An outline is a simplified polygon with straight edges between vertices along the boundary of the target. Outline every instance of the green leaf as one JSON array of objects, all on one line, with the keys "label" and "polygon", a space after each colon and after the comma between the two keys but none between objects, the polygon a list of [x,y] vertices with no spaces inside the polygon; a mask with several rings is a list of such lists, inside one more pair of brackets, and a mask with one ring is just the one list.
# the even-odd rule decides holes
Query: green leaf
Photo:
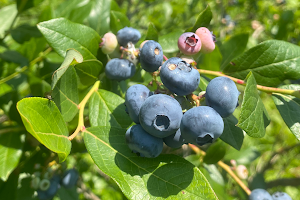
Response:
[{"label": "green leaf", "polygon": [[[93,6],[91,2],[87,1],[84,2],[80,1],[77,7],[71,11],[70,15],[68,19],[74,22],[79,23],[83,23],[84,21],[89,15],[91,13],[92,7]],[[87,4],[84,4],[85,3]]]},{"label": "green leaf", "polygon": [[[220,49],[221,53],[223,57],[222,62],[220,68],[222,70],[229,64],[231,60],[232,60],[244,52],[246,48],[248,41],[249,35],[245,33],[241,34],[239,34],[232,37],[221,46]],[[233,63],[232,63],[233,65],[235,64]]]},{"label": "green leaf", "polygon": [[73,119],[78,112],[78,108],[79,100],[77,82],[77,75],[74,68],[71,65],[66,71],[58,82],[52,93],[53,98],[55,103],[59,109],[61,113],[64,120],[64,121],[69,122]]},{"label": "green leaf", "polygon": [[212,19],[212,13],[209,5],[207,5],[207,7],[199,14],[195,23],[193,27],[187,29],[185,32],[196,32],[197,29],[201,27],[208,27],[210,23],[210,22]]},{"label": "green leaf", "polygon": [[76,72],[80,80],[81,84],[88,86],[89,86],[95,83],[95,81],[97,81],[101,71],[103,69],[103,65],[100,61],[95,59],[96,60],[89,60],[83,61],[83,62],[76,65],[75,66]]},{"label": "green leaf", "polygon": [[20,13],[23,12],[28,9],[33,7],[38,4],[38,3],[42,1],[43,0],[16,0],[18,12]]},{"label": "green leaf", "polygon": [[199,63],[197,67],[197,68],[201,69],[205,69],[215,71],[219,71],[220,69],[220,65],[222,60],[222,56],[219,50],[218,45],[217,47],[216,45],[215,50],[208,54],[202,54],[196,62]]},{"label": "green leaf", "polygon": [[257,85],[254,77],[252,73],[253,72],[250,72],[247,78],[247,83],[245,88],[243,101],[241,107],[241,112],[239,117],[239,121],[237,125],[238,126],[244,130],[248,135],[252,137],[259,138],[263,137],[265,134],[265,129],[268,125],[270,122],[268,114],[260,97],[257,90],[256,85]]},{"label": "green leaf", "polygon": [[51,86],[52,90],[53,90],[60,79],[64,74],[66,72],[70,65],[74,64],[81,63],[83,62],[83,58],[81,54],[75,50],[73,49],[69,49],[68,51],[67,49],[66,55],[64,61],[58,69],[54,72],[53,76],[53,80]]},{"label": "green leaf", "polygon": [[115,34],[121,29],[127,26],[128,27],[130,27],[130,22],[127,17],[127,16],[120,12],[116,11],[111,11],[110,16],[110,27],[111,31]]},{"label": "green leaf", "polygon": [[100,36],[92,28],[79,24],[75,23],[63,18],[54,19],[44,22],[42,22],[37,25],[39,29],[42,33],[50,45],[60,56],[65,57],[66,51],[71,48],[75,49],[82,54],[84,60],[89,59],[95,59],[97,54],[97,49],[98,51],[100,40]]},{"label": "green leaf", "polygon": [[5,181],[7,180],[10,174],[15,168],[18,164],[22,154],[22,150],[24,142],[24,138],[21,131],[20,132],[20,128],[10,127],[6,127],[8,128],[2,128],[0,132],[0,156],[1,154],[0,161],[0,178]]},{"label": "green leaf", "polygon": [[225,155],[226,153],[226,148],[223,142],[219,140],[211,145],[206,152],[206,156],[205,154],[203,161],[204,162],[208,164],[214,164],[221,160]]},{"label": "green leaf", "polygon": [[89,117],[91,125],[92,126],[107,126],[127,128],[129,125],[133,123],[129,116],[125,111],[124,99],[123,99],[117,95],[111,92],[104,90],[100,89],[97,93],[94,93],[91,97],[89,101]]},{"label": "green leaf", "polygon": [[99,35],[103,35],[110,30],[110,7],[111,1],[109,0],[92,0],[92,9],[88,18],[88,22],[89,26],[93,28]]},{"label": "green leaf", "polygon": [[20,65],[21,67],[26,66],[30,65],[29,64],[29,63],[28,59],[23,56],[23,55],[16,51],[12,51],[8,50],[9,51],[6,51],[0,54],[0,58],[6,61],[16,63]]},{"label": "green leaf", "polygon": [[18,180],[19,174],[17,171],[13,171],[15,172],[11,173],[7,181],[2,184],[0,179],[0,199],[7,200],[14,200],[16,197],[16,192],[18,184]]},{"label": "green leaf", "polygon": [[232,61],[234,64],[230,64],[225,67],[223,71],[227,74],[235,77],[241,79],[245,79],[247,75],[251,70],[255,76],[256,80],[259,85],[272,86],[276,86],[286,79],[300,79],[300,47],[296,45],[284,41],[274,40],[269,40],[262,43],[248,50],[240,56]]},{"label": "green leaf", "polygon": [[36,26],[31,26],[27,24],[22,24],[11,31],[11,35],[14,40],[19,43],[22,44],[26,41],[28,41],[32,38],[30,37],[42,37],[42,35]]},{"label": "green leaf", "polygon": [[159,42],[162,47],[164,53],[173,53],[179,51],[177,43],[178,43],[178,39],[183,32],[179,30],[177,30],[167,34],[160,37],[159,38]]},{"label": "green leaf", "polygon": [[13,88],[6,83],[1,83],[0,86],[1,86],[0,89],[0,97],[8,93],[13,91]]},{"label": "green leaf", "polygon": [[220,139],[233,147],[238,150],[240,150],[243,143],[244,135],[242,129],[235,125],[239,122],[238,121],[233,115],[228,116],[230,117],[223,118],[224,124],[224,130],[221,136],[220,135]]},{"label": "green leaf", "polygon": [[57,190],[57,195],[59,196],[61,200],[78,200],[79,198],[79,196],[77,192],[77,188],[75,186],[71,188],[60,187],[58,191]]},{"label": "green leaf", "polygon": [[6,20],[1,20],[0,27],[0,38],[3,38],[5,34],[5,30],[6,32],[10,27],[13,22],[14,19],[17,14],[17,11],[16,4],[11,4],[11,5],[4,7],[0,9],[0,19],[4,19]]},{"label": "green leaf", "polygon": [[[282,94],[277,93],[273,93],[272,97],[277,108],[286,124],[299,141],[300,141],[300,115],[299,117],[300,109],[300,99],[297,98],[293,96]],[[285,89],[296,90],[300,91],[300,85],[292,84],[290,85],[285,85],[280,87],[280,88]]]},{"label": "green leaf", "polygon": [[202,200],[218,199],[207,180],[199,169],[181,157],[174,155],[162,155],[156,158],[145,158],[139,157],[132,153],[125,141],[125,129],[109,127],[93,127],[89,128],[84,131],[84,141],[88,151],[99,169],[112,178],[119,186],[128,199],[196,199]]},{"label": "green leaf", "polygon": [[158,41],[158,34],[154,24],[150,22],[148,26],[148,28],[145,40],[151,40]]},{"label": "green leaf", "polygon": [[17,105],[17,108],[21,116],[23,122],[27,131],[33,135],[37,140],[48,148],[52,151],[57,153],[59,157],[60,162],[63,162],[69,154],[71,149],[71,143],[68,139],[68,135],[69,135],[67,127],[61,115],[59,110],[53,102],[49,100],[44,98],[33,97],[31,98],[25,98],[19,101]]},{"label": "green leaf", "polygon": [[30,41],[25,42],[18,48],[18,52],[19,52],[28,59],[29,62],[33,60],[38,57],[39,53],[45,49],[47,43],[45,39],[45,38],[42,37],[38,38],[34,38],[34,37],[29,40]]}]

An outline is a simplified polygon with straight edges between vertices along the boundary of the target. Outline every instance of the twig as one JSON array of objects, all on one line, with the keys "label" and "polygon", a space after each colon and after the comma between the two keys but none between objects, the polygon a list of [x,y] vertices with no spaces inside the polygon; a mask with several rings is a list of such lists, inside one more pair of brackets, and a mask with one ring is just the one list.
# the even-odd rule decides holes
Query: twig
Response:
[{"label": "twig", "polygon": [[[0,84],[2,84],[14,78],[28,69],[28,66],[25,66],[23,67],[18,71],[0,80]],[[44,59],[45,56],[52,51],[52,48],[50,47],[42,53],[41,54],[41,55],[30,62],[29,66],[32,66],[38,62]]]},{"label": "twig", "polygon": [[93,93],[98,91],[99,85],[100,85],[100,81],[96,81],[94,85],[84,98],[80,103],[78,106],[79,112],[79,116],[78,125],[74,133],[67,138],[70,140],[70,141],[75,138],[77,134],[85,129],[84,122],[84,108],[87,102]]},{"label": "twig", "polygon": [[81,181],[80,184],[79,192],[82,192],[84,196],[86,199],[95,200],[102,200],[98,197],[87,188],[85,184]]},{"label": "twig", "polygon": [[[248,195],[252,194],[251,193],[251,190],[238,178],[228,165],[221,161],[220,162],[219,160],[217,164],[221,167],[234,179],[247,194]],[[206,153],[194,145],[193,144],[189,144],[189,146],[195,153],[205,155]]]},{"label": "twig", "polygon": [[[300,98],[300,91],[296,90],[292,90],[286,89],[276,88],[259,85],[257,85],[257,89],[264,92],[269,93],[277,93],[290,95],[294,96],[298,98]],[[213,71],[201,69],[198,69],[198,70],[200,74],[204,74],[216,76],[224,76],[229,78],[235,82],[236,83],[242,85],[246,85],[246,82],[240,79],[235,78],[224,74],[221,72],[217,71]]]}]

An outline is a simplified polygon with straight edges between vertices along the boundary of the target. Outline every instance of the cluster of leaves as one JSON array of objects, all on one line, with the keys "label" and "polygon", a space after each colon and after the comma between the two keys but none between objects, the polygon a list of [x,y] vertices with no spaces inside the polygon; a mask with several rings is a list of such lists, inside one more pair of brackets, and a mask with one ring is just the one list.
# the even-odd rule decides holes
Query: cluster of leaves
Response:
[{"label": "cluster of leaves", "polygon": [[[154,159],[141,158],[131,153],[124,140],[126,130],[132,123],[125,112],[123,94],[130,85],[138,83],[147,85],[152,79],[151,75],[138,68],[135,76],[129,80],[118,82],[107,79],[104,72],[107,56],[102,53],[99,47],[102,35],[110,30],[114,33],[125,26],[139,27],[139,22],[152,21],[147,27],[140,26],[144,39],[152,39],[159,42],[167,56],[175,56],[178,52],[177,39],[185,31],[194,31],[201,26],[218,26],[212,12],[218,8],[217,2],[210,7],[197,1],[154,2],[133,1],[132,9],[117,6],[122,2],[105,0],[69,1],[18,1],[14,4],[9,5],[0,9],[0,19],[5,17],[6,22],[0,25],[0,107],[0,154],[5,156],[1,157],[0,168],[0,199],[31,199],[34,192],[30,187],[28,174],[34,174],[34,164],[39,163],[46,169],[52,160],[78,166],[84,184],[88,185],[94,193],[102,197],[108,194],[108,199],[145,199],[159,198],[190,199],[246,199],[246,194],[215,166],[222,159],[227,162],[232,159],[243,165],[257,167],[252,162],[259,157],[259,152],[270,153],[264,156],[272,158],[281,153],[273,154],[279,148],[271,146],[279,139],[278,144],[281,148],[283,139],[288,139],[287,146],[295,145],[300,139],[299,123],[300,103],[299,95],[300,85],[291,83],[290,79],[300,79],[299,63],[300,47],[280,40],[269,40],[247,49],[249,35],[244,33],[236,34],[226,41],[218,42],[214,52],[206,55],[195,56],[199,69],[203,70],[199,88],[196,92],[204,91],[212,75],[224,74],[243,80],[241,105],[234,115],[224,119],[225,127],[220,140],[209,147],[204,158],[199,154],[193,154],[184,158],[178,155],[186,154],[186,151],[166,149],[173,154],[164,154]],[[266,171],[271,174],[272,161],[262,169],[253,171],[249,184],[251,189],[258,187],[273,187],[265,184],[263,175]],[[281,166],[285,166],[290,173],[284,173],[286,178],[298,178],[296,166],[300,166],[295,155],[299,154],[299,149],[291,148],[282,152],[292,152],[293,164],[288,164],[288,157]],[[60,191],[57,195],[62,199],[86,198],[73,191]],[[150,7],[143,19],[136,10],[143,8]],[[43,98],[45,92],[52,91],[53,101]],[[79,130],[83,132],[71,141],[69,135]],[[175,17],[184,12],[187,23],[181,21]],[[111,180],[106,182],[99,174],[99,169]],[[235,10],[248,2],[240,0]],[[261,93],[258,89],[272,93],[272,97]],[[261,87],[257,88],[257,84],[283,89]],[[269,181],[280,178],[268,175]],[[265,136],[266,126],[272,127]],[[30,22],[26,23],[27,16],[33,17]],[[252,147],[259,141],[262,147]],[[296,91],[292,93],[284,93],[287,89]],[[102,187],[95,183],[102,179]],[[101,80],[99,91],[95,90]],[[155,15],[164,9],[164,14]],[[291,189],[295,196],[300,194]],[[165,19],[164,23],[160,24],[161,19]],[[200,7],[204,12],[198,13]],[[284,37],[292,37],[291,33]],[[85,109],[87,99],[89,104]],[[285,130],[279,132],[280,127]]]}]

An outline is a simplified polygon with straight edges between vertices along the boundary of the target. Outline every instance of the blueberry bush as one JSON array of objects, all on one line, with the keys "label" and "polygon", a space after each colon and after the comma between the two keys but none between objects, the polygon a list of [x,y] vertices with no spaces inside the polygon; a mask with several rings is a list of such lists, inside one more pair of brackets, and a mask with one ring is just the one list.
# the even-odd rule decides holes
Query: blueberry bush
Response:
[{"label": "blueberry bush", "polygon": [[205,200],[286,199],[298,200],[300,196],[300,52],[299,4],[297,0],[256,1],[242,0],[208,1],[192,0],[185,1],[131,0],[0,0],[0,199],[19,200],[49,200],[110,199],[114,200],[129,199],[201,199]]}]

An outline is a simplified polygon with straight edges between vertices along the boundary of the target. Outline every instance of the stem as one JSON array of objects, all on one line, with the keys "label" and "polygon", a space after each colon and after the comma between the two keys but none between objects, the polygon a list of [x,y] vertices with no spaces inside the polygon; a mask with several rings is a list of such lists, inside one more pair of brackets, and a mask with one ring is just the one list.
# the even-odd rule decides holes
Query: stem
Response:
[{"label": "stem", "polygon": [[84,109],[87,102],[93,93],[98,91],[99,85],[100,85],[100,81],[96,81],[94,85],[87,94],[84,98],[80,103],[78,106],[79,112],[79,116],[78,125],[76,129],[73,134],[68,137],[68,138],[70,141],[74,139],[79,132],[84,130],[85,129],[84,122]]},{"label": "stem", "polygon": [[[228,165],[221,161],[220,162],[219,160],[217,164],[221,167],[234,179],[247,194],[248,195],[252,194],[251,193],[251,190],[238,178]],[[189,144],[189,146],[196,154],[200,154],[205,155],[206,153],[194,145],[193,144]]]},{"label": "stem", "polygon": [[165,60],[166,62],[168,59],[164,54],[163,56],[163,57]]},{"label": "stem", "polygon": [[[296,96],[294,97],[300,98],[300,91],[296,90],[284,89],[270,87],[259,85],[257,85],[257,89],[264,92],[269,93],[277,93],[289,95]],[[224,76],[229,78],[235,82],[235,83],[246,86],[246,82],[240,79],[235,78],[224,74],[222,72],[214,71],[199,69],[198,70],[200,74],[203,74],[217,76]]]},{"label": "stem", "polygon": [[[2,84],[14,78],[28,69],[28,66],[25,66],[23,67],[18,71],[0,80],[0,84]],[[41,53],[41,55],[30,62],[29,66],[32,66],[44,59],[45,56],[52,51],[52,49],[50,46],[48,49]]]}]

